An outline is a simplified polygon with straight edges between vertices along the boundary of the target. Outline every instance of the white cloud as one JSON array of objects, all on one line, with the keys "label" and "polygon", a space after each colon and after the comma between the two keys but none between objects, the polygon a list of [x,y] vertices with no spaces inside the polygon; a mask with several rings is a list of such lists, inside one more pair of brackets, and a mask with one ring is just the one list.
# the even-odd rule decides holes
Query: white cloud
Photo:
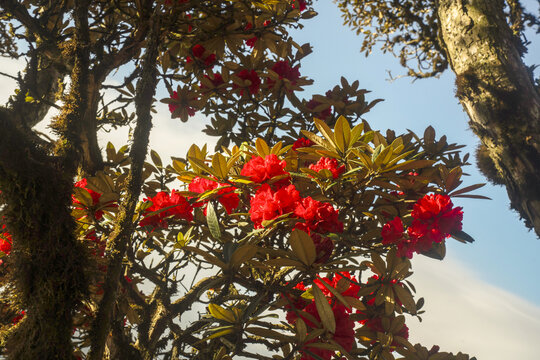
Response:
[{"label": "white cloud", "polygon": [[479,276],[458,260],[450,259],[440,262],[419,256],[413,258],[413,269],[415,273],[411,279],[416,288],[418,297],[424,297],[426,301],[422,324],[414,319],[409,319],[410,341],[414,343],[419,342],[429,348],[436,343],[442,350],[456,353],[460,351],[474,355],[479,359],[502,360],[512,359],[529,360],[538,359],[539,353],[537,347],[540,336],[540,307],[497,287],[491,285],[481,280]]},{"label": "white cloud", "polygon": [[[18,72],[24,70],[25,62],[22,60],[17,60],[5,58],[0,58],[0,68],[3,73],[16,77]],[[17,86],[17,82],[13,79],[3,75],[0,75],[1,86],[0,87],[0,104],[4,104],[8,101],[9,96],[14,95],[14,90]]]}]

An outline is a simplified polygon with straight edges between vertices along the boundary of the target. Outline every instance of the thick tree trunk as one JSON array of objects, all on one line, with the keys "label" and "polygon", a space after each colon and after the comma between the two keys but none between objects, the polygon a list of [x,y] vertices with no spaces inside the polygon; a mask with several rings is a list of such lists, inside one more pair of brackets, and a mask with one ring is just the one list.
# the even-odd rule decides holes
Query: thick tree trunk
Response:
[{"label": "thick tree trunk", "polygon": [[74,236],[75,223],[70,212],[72,185],[72,177],[64,174],[59,163],[33,144],[9,117],[9,112],[0,112],[0,132],[4,135],[0,145],[0,188],[7,205],[1,210],[13,239],[13,251],[8,260],[12,281],[15,286],[12,299],[16,299],[14,304],[26,309],[26,315],[19,325],[0,336],[7,337],[6,352],[9,359],[72,359],[71,337],[73,329],[72,315],[87,287],[85,276],[85,253],[81,243],[77,242]]},{"label": "thick tree trunk", "polygon": [[483,169],[489,178],[506,186],[512,207],[517,210],[528,226],[534,229],[540,238],[540,97],[528,70],[522,61],[516,40],[507,22],[503,10],[504,0],[438,0],[438,10],[441,34],[449,62],[456,75],[457,96],[470,118],[470,126],[482,141],[492,166]]}]

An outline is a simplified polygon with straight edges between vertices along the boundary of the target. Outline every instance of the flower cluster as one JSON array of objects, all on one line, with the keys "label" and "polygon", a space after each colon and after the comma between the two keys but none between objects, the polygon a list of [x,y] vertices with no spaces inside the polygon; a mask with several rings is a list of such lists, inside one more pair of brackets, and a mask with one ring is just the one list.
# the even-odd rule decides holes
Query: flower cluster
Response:
[{"label": "flower cluster", "polygon": [[187,221],[193,220],[193,208],[189,203],[186,198],[174,190],[169,194],[162,191],[157,193],[154,197],[145,199],[145,201],[151,201],[152,205],[145,210],[145,215],[138,225],[143,226],[147,226],[167,228],[168,225],[167,218],[172,217],[178,219],[183,219]]},{"label": "flower cluster", "polygon": [[[297,82],[300,77],[299,66],[292,67],[288,61],[278,61],[272,66],[271,70],[278,75],[280,80],[287,79],[292,85],[296,85]],[[268,87],[274,87],[276,81],[271,78],[268,78],[267,83]]]},{"label": "flower cluster", "polygon": [[[290,183],[290,176],[285,170],[286,162],[279,160],[275,154],[269,154],[264,159],[256,156],[246,163],[241,171],[241,175],[248,177],[255,183],[264,183],[251,199],[249,212],[256,228],[263,227],[263,221],[272,220],[284,214],[291,213],[299,220],[295,227],[309,233],[313,232],[321,234],[343,232],[343,225],[338,218],[339,213],[330,203],[322,203],[308,196],[302,199],[294,185],[285,186]],[[267,182],[277,178],[281,179],[270,186]]]},{"label": "flower cluster", "polygon": [[296,228],[303,230],[309,233],[312,231],[322,234],[331,233],[339,233],[343,232],[343,223],[338,219],[339,213],[331,204],[319,202],[308,196],[308,197],[302,199],[295,205],[294,215],[305,221],[297,223]]},{"label": "flower cluster", "polygon": [[[2,224],[0,230],[1,228],[0,237],[0,252],[4,253],[5,255],[9,255],[11,251],[12,245],[12,237],[10,233],[8,232],[5,224]],[[2,265],[4,261],[0,259],[0,265]]]},{"label": "flower cluster", "polygon": [[[357,317],[359,324],[363,325],[363,328],[358,330],[361,334],[365,331],[373,333],[369,336],[373,339],[377,337],[376,333],[385,333],[392,332],[393,341],[390,345],[391,350],[402,345],[396,341],[396,335],[406,340],[409,338],[409,328],[404,324],[399,328],[395,328],[391,329],[383,325],[383,321],[377,308],[385,305],[376,305],[377,294],[375,291],[363,297],[366,308],[357,312]],[[396,286],[403,287],[403,283],[395,279],[387,279],[378,275],[374,275],[368,279],[366,286],[373,286],[378,282],[384,287],[390,290],[391,288]],[[397,297],[393,297],[397,305],[402,306],[401,300]],[[392,319],[393,315],[387,319]]]},{"label": "flower cluster", "polygon": [[[205,192],[210,190],[219,189],[217,193],[217,199],[219,203],[223,206],[228,214],[229,214],[238,207],[239,203],[239,199],[238,195],[234,192],[235,188],[227,184],[223,184],[212,180],[200,177],[195,177],[190,183],[188,187],[188,191],[199,193],[201,194]],[[208,203],[208,200],[204,200],[202,201],[196,202],[193,206],[197,207],[204,206]],[[204,210],[206,215],[206,207]]]},{"label": "flower cluster", "polygon": [[294,212],[298,203],[301,199],[299,193],[295,188],[294,185],[289,185],[274,191],[272,189],[268,184],[263,184],[252,198],[250,202],[250,215],[256,229],[264,227],[263,222],[271,220],[285,214]]},{"label": "flower cluster", "polygon": [[[356,279],[347,272],[336,273],[331,279],[326,277],[322,278],[317,278],[314,282],[317,287],[322,291],[331,307],[333,315],[336,325],[334,333],[320,336],[307,342],[301,351],[302,355],[302,360],[310,360],[318,358],[329,360],[334,355],[334,351],[314,346],[310,348],[310,344],[325,342],[330,339],[336,342],[347,351],[351,350],[355,342],[354,321],[350,319],[351,308],[346,307],[333,293],[329,291],[327,286],[334,288],[344,297],[350,297],[359,299],[358,292],[360,288]],[[321,319],[316,306],[315,300],[309,300],[303,297],[295,299],[289,296],[285,297],[291,302],[286,306],[287,312],[286,319],[290,324],[294,324],[300,317],[310,329],[316,329],[321,327]],[[295,288],[309,293],[312,289],[307,289],[303,283],[299,283]]]},{"label": "flower cluster", "polygon": [[318,101],[314,99],[310,99],[306,104],[306,107],[313,115],[314,116],[323,120],[326,120],[330,118],[332,114],[332,109],[330,104],[324,103]]},{"label": "flower cluster", "polygon": [[264,158],[256,156],[245,164],[241,171],[241,175],[247,177],[252,181],[256,183],[261,183],[269,181],[278,176],[280,180],[273,182],[273,187],[278,188],[290,184],[290,175],[285,171],[286,163],[284,160],[280,160],[275,154],[269,154]]},{"label": "flower cluster", "polygon": [[292,148],[292,150],[296,150],[299,148],[306,147],[310,147],[314,145],[314,143],[310,140],[306,138],[300,138],[294,142]]},{"label": "flower cluster", "polygon": [[[196,60],[197,61],[202,64],[206,67],[208,68],[213,66],[216,61],[216,55],[207,51],[204,46],[200,45],[201,44],[196,44],[191,50],[193,56]],[[186,63],[191,64],[194,60],[189,55],[186,59]]]},{"label": "flower cluster", "polygon": [[185,92],[178,93],[178,92],[174,90],[170,98],[175,101],[168,104],[169,110],[173,115],[180,107],[180,114],[177,115],[182,119],[187,119],[187,118],[195,115],[196,110],[191,104],[194,100],[198,99],[192,95]]},{"label": "flower cluster", "polygon": [[319,161],[315,164],[310,164],[309,168],[317,172],[318,172],[324,169],[328,170],[331,172],[334,179],[338,178],[345,170],[345,165],[341,165],[340,167],[336,159],[332,158],[321,157]]},{"label": "flower cluster", "polygon": [[251,95],[255,95],[259,91],[261,83],[261,80],[256,71],[254,70],[243,69],[235,74],[238,78],[244,81],[245,86],[239,86],[237,83],[233,84],[233,89],[237,89],[240,88],[240,95],[242,96],[244,94],[244,90],[246,87]]},{"label": "flower cluster", "polygon": [[[99,204],[99,200],[101,196],[101,193],[95,191],[87,187],[88,185],[87,180],[88,179],[84,178],[74,184],[74,188],[75,187],[83,189],[88,192],[92,200],[91,207],[95,207]],[[84,209],[83,205],[75,196],[71,196],[76,209]],[[94,211],[94,216],[96,220],[100,220],[103,215],[103,210],[99,209]]]},{"label": "flower cluster", "polygon": [[433,243],[439,243],[452,234],[461,230],[463,214],[461,207],[454,207],[448,195],[437,194],[428,194],[417,201],[413,208],[411,215],[413,219],[411,224],[407,229],[407,236],[405,233],[403,223],[401,218],[397,217],[385,224],[381,232],[382,239],[383,244],[387,245],[392,244],[397,244],[398,250],[398,255],[411,258],[414,252],[419,253],[427,251],[431,249]]}]

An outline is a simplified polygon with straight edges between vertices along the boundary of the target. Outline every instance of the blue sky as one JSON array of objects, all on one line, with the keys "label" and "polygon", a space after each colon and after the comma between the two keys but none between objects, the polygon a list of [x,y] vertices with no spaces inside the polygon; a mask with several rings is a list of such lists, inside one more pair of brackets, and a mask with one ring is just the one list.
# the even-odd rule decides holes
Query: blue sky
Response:
[{"label": "blue sky", "polygon": [[[444,350],[469,352],[481,359],[501,360],[506,359],[534,360],[538,358],[537,344],[540,339],[540,290],[538,278],[540,271],[540,242],[533,233],[528,231],[515,213],[509,210],[509,202],[504,188],[488,185],[476,192],[491,197],[492,201],[455,199],[455,204],[464,208],[464,230],[476,239],[476,243],[465,245],[451,239],[447,243],[447,258],[442,262],[418,256],[413,259],[413,279],[418,295],[426,298],[424,321],[421,325],[414,319],[408,320],[412,342],[421,342],[428,346],[438,343]],[[314,52],[303,60],[301,73],[315,80],[315,84],[305,93],[322,93],[338,84],[342,75],[350,81],[359,80],[361,87],[372,91],[370,99],[383,98],[384,102],[380,103],[365,117],[374,129],[412,130],[420,134],[430,124],[436,129],[438,136],[447,135],[449,141],[467,145],[465,151],[473,153],[478,140],[467,127],[468,119],[454,95],[454,75],[449,70],[439,79],[427,79],[414,82],[405,77],[389,83],[387,69],[395,76],[404,73],[397,59],[377,51],[367,58],[359,52],[362,39],[349,29],[344,27],[337,6],[328,0],[319,0],[314,5],[320,16],[305,22],[305,29],[294,32],[295,41],[301,44],[307,42],[312,44]],[[155,127],[151,136],[151,147],[159,152],[163,158],[173,155],[183,156],[192,143],[215,143],[215,139],[205,137],[201,132],[206,119],[198,114],[186,124],[171,118],[165,104],[157,104],[158,113],[155,118]],[[101,135],[101,146],[111,139],[118,147],[127,142],[126,131]],[[25,63],[0,59],[0,68],[14,75]],[[464,170],[472,175],[464,180],[466,185],[486,182],[473,165]],[[4,103],[16,84],[3,78],[3,85],[0,89],[0,101]],[[540,44],[533,44],[527,57],[529,65],[540,58]],[[534,5],[536,0],[526,0],[525,4]],[[160,92],[158,98],[167,97],[166,92]]]},{"label": "blue sky", "polygon": [[[367,58],[359,52],[362,39],[349,29],[343,26],[339,11],[333,2],[319,1],[314,4],[320,15],[305,23],[305,28],[297,33],[294,38],[298,43],[311,42],[314,52],[303,61],[301,73],[315,79],[314,92],[322,93],[339,83],[340,76],[344,76],[350,81],[359,80],[361,87],[372,91],[371,98],[384,98],[384,102],[378,104],[365,117],[373,128],[382,129],[390,128],[400,132],[410,129],[420,134],[430,124],[436,129],[438,136],[447,135],[448,141],[468,145],[464,151],[474,153],[478,140],[468,128],[468,119],[454,95],[454,74],[449,70],[439,79],[412,80],[406,77],[389,82],[387,70],[391,70],[393,77],[406,72],[394,56],[376,51]],[[515,212],[509,211],[509,201],[504,187],[487,185],[476,191],[494,200],[476,200],[454,199],[455,204],[464,207],[464,230],[477,240],[474,244],[466,245],[453,241],[448,241],[448,256],[462,261],[479,273],[482,278],[540,305],[540,288],[536,277],[540,270],[540,242],[532,232],[527,231]],[[486,183],[473,164],[463,170],[472,175],[464,178],[465,184]],[[527,59],[540,59],[540,48],[532,46]]]}]

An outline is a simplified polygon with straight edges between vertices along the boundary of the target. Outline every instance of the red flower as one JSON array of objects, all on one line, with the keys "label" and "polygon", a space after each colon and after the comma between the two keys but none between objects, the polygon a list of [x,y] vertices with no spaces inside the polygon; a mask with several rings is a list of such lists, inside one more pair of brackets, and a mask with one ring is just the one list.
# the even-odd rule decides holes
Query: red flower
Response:
[{"label": "red flower", "polygon": [[311,100],[307,102],[306,106],[316,117],[322,119],[320,120],[325,120],[329,118],[331,115],[331,106],[328,104],[324,104],[316,100],[312,99]]},{"label": "red flower", "polygon": [[[224,82],[222,75],[219,73],[215,73],[214,72],[213,77],[211,77],[208,75],[204,75],[204,78],[208,79],[211,83],[212,83],[213,87],[217,87],[225,83]],[[201,89],[207,89],[207,87],[201,81],[200,85]]]},{"label": "red flower", "polygon": [[302,223],[299,223],[294,227],[303,230],[307,232],[314,231],[321,234],[332,233],[339,233],[343,232],[343,224],[338,219],[339,212],[329,203],[323,203],[315,200],[310,197],[306,197],[299,202],[294,210],[294,214],[298,217],[306,221]]},{"label": "red flower", "polygon": [[256,156],[254,157],[244,165],[241,171],[241,175],[251,178],[249,179],[256,183],[262,183],[278,176],[284,177],[273,184],[274,187],[281,187],[290,183],[290,176],[285,170],[286,164],[286,160],[281,160],[274,154],[269,154],[264,158]]},{"label": "red flower", "polygon": [[300,12],[304,11],[307,7],[306,1],[304,0],[293,0],[292,4],[292,8],[295,9],[299,8]]},{"label": "red flower", "polygon": [[327,237],[323,237],[315,233],[310,236],[312,237],[314,243],[316,251],[316,263],[323,263],[327,262],[331,255],[334,248],[334,244],[332,240]]},{"label": "red flower", "polygon": [[412,224],[413,230],[409,231],[419,237],[421,232],[435,242],[440,242],[445,238],[449,237],[453,233],[461,230],[463,214],[461,206],[454,208],[449,196],[438,194],[429,194],[418,200],[414,206],[411,215],[414,219]]},{"label": "red flower", "polygon": [[383,227],[381,233],[382,239],[383,237],[382,243],[385,245],[396,243],[398,240],[402,239],[403,235],[404,229],[402,221],[400,217],[395,217],[394,219],[386,223]]},{"label": "red flower", "polygon": [[[98,206],[101,195],[102,194],[88,188],[87,187],[87,180],[88,179],[84,178],[74,184],[74,187],[78,187],[83,189],[87,191],[90,195],[92,199],[92,207]],[[96,220],[100,220],[102,218],[103,214],[103,210],[96,210],[94,214],[94,216]],[[83,204],[79,201],[73,196],[72,197],[73,203],[76,204],[81,205]],[[83,207],[81,206],[77,206],[74,208],[83,209]]]},{"label": "red flower", "polygon": [[[386,332],[382,324],[382,320],[379,316],[375,318],[369,319],[365,321],[365,326],[367,326],[371,331],[376,332],[386,333]],[[408,327],[404,324],[399,330],[399,331],[393,334],[395,336],[399,336],[405,339],[409,339],[409,331]],[[401,344],[395,341],[394,340],[391,344],[392,347],[398,347],[402,346]]]},{"label": "red flower", "polygon": [[[345,312],[345,307],[333,307],[332,309],[336,324],[336,329],[334,334],[329,334],[332,340],[339,344],[341,346],[348,352],[351,350],[355,342],[354,322],[348,317],[351,316]],[[319,337],[307,342],[304,348],[306,350],[300,350],[302,354],[301,360],[313,360],[318,359],[311,356],[307,351],[315,355],[324,360],[330,360],[336,351],[312,347],[308,347],[310,343],[316,343],[325,342],[325,338],[321,336]],[[320,322],[320,317],[317,311],[315,303],[313,301],[303,310],[313,316],[316,320]],[[315,328],[311,322],[306,318],[303,319],[309,327]]]},{"label": "red flower", "polygon": [[2,224],[1,229],[4,231],[0,233],[0,251],[6,254],[7,255],[9,255],[11,250],[12,244],[12,237],[10,233],[8,232],[5,224]]},{"label": "red flower", "polygon": [[306,138],[299,138],[299,139],[295,141],[292,147],[292,150],[295,150],[299,148],[306,147],[310,147],[315,144],[310,140]]},{"label": "red flower", "polygon": [[295,188],[293,184],[286,187],[273,191],[271,187],[267,184],[263,184],[259,189],[251,200],[249,213],[254,224],[255,228],[263,228],[262,222],[272,220],[284,214],[293,212],[300,198],[299,192]]},{"label": "red flower", "polygon": [[[194,116],[196,111],[193,107],[188,106],[185,103],[184,107],[186,111],[188,116]],[[168,105],[170,113],[174,113],[180,105],[175,103],[169,103]],[[173,91],[171,98],[180,101],[183,99],[180,99],[178,94],[177,91]]]},{"label": "red flower", "polygon": [[[192,192],[201,193],[218,188],[220,188],[217,193],[218,197],[218,202],[222,204],[228,214],[238,207],[239,203],[239,199],[238,195],[234,192],[235,188],[227,184],[223,184],[207,179],[199,177],[195,177],[188,186],[188,190]],[[209,200],[204,200],[193,205],[196,207],[203,206],[207,204]]]},{"label": "red flower", "polygon": [[[351,350],[355,342],[354,333],[354,323],[350,318],[349,311],[340,303],[334,299],[332,294],[321,282],[321,280],[315,280],[315,282],[325,295],[330,303],[333,304],[332,309],[336,324],[336,329],[334,333],[319,337],[307,342],[302,352],[302,359],[309,360],[314,359],[309,353],[326,360],[331,359],[335,352],[331,350],[317,348],[308,346],[311,343],[319,343],[329,339],[329,337],[340,345],[347,351]],[[321,320],[314,300],[309,301],[301,297],[284,306],[287,311],[287,321],[292,325],[300,316],[309,328],[320,328],[309,319],[312,317],[320,324]],[[354,276],[352,279],[349,273],[344,272],[343,274],[336,274],[332,280],[325,278],[321,279],[335,288],[340,280],[345,277],[355,281]],[[345,296],[352,296],[356,297],[359,289],[358,285],[352,285],[341,292]],[[300,283],[294,288],[302,290],[305,290],[304,284]],[[312,316],[309,318],[304,315],[304,312]]]},{"label": "red flower", "polygon": [[[314,279],[314,282],[330,300],[335,300],[333,294],[323,285],[323,281],[327,284],[336,289],[340,291],[343,296],[353,297],[359,299],[358,293],[361,287],[357,284],[357,279],[348,272],[344,271],[345,272],[336,273],[331,280],[327,277]],[[334,306],[344,306],[337,299],[334,303]],[[345,309],[349,312],[352,310]]]},{"label": "red flower", "polygon": [[[261,82],[260,78],[257,74],[255,70],[250,70],[244,69],[235,74],[235,75],[244,81],[250,82],[246,86],[249,90],[250,94],[252,95],[256,94],[259,90]],[[241,87],[234,83],[233,90]],[[240,92],[240,96],[244,94],[243,88]]]},{"label": "red flower", "polygon": [[[212,53],[213,54],[207,54],[207,52],[203,45],[197,44],[193,46],[192,51],[193,56],[197,59],[204,64],[205,67],[212,67],[213,65],[216,61],[216,55]],[[186,63],[191,63],[193,61],[189,55],[186,59]]]},{"label": "red flower", "polygon": [[145,213],[148,214],[153,212],[160,211],[159,213],[150,216],[146,215],[139,223],[140,226],[150,226],[166,228],[168,224],[166,218],[171,216],[178,219],[183,219],[189,221],[193,220],[193,208],[184,197],[180,195],[174,190],[169,194],[165,192],[159,192],[152,198],[145,199],[145,201],[152,201],[152,206],[145,210]]},{"label": "red flower", "polygon": [[[454,208],[450,199],[447,195],[435,194],[429,194],[418,200],[414,206],[411,214],[413,218],[411,225],[407,228],[408,239],[402,237],[398,244],[398,256],[405,256],[412,258],[413,252],[420,253],[431,250],[433,242],[440,243],[451,234],[461,230],[463,213],[461,207]],[[386,224],[383,230],[388,238],[387,243],[396,236],[399,231],[398,224],[391,225]],[[394,225],[394,229],[389,228]]]},{"label": "red flower", "polygon": [[251,48],[253,48],[255,45],[258,39],[258,37],[256,36],[253,37],[246,40],[245,41],[246,45],[250,47]]},{"label": "red flower", "polygon": [[21,310],[12,320],[12,324],[15,325],[21,320],[23,319],[26,314],[26,312],[25,310]]},{"label": "red flower", "polygon": [[[292,85],[295,85],[297,81],[300,77],[299,66],[291,67],[289,61],[278,61],[272,66],[271,70],[278,74],[279,79],[288,79]],[[269,87],[273,87],[275,85],[276,81],[268,77],[267,84]]]},{"label": "red flower", "polygon": [[[0,252],[2,252],[6,255],[9,255],[11,251],[12,245],[12,237],[10,233],[8,232],[5,224],[2,224],[1,228],[3,232],[0,232]],[[2,265],[4,261],[0,259],[0,265]]]},{"label": "red flower", "polygon": [[310,164],[309,168],[317,172],[321,171],[322,169],[326,169],[330,171],[331,172],[334,179],[338,178],[340,174],[342,174],[345,170],[345,165],[338,166],[338,163],[336,159],[332,158],[321,157],[317,163],[315,164]]}]

